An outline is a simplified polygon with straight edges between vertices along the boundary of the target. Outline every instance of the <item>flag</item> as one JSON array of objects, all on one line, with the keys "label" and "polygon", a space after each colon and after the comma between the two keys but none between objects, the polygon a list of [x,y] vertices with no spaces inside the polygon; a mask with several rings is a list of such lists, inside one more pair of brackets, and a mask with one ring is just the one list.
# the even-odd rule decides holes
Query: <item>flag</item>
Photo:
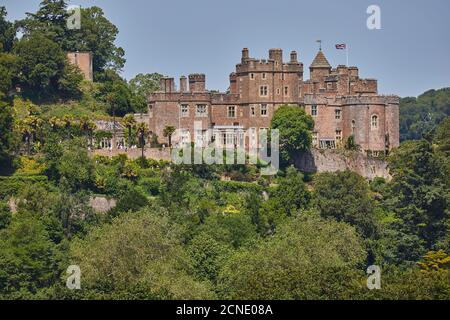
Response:
[{"label": "flag", "polygon": [[337,44],[335,45],[336,49],[341,50],[346,49],[346,44]]}]

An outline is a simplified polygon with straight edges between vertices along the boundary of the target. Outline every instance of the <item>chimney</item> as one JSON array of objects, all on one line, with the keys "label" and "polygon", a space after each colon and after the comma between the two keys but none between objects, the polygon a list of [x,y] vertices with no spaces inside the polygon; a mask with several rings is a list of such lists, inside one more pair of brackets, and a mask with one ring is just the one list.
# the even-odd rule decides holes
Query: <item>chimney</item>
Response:
[{"label": "chimney", "polygon": [[297,52],[295,51],[291,51],[290,56],[290,62],[296,64],[294,63],[298,63],[297,56]]},{"label": "chimney", "polygon": [[181,76],[180,79],[180,92],[183,92],[181,93],[187,92],[187,78],[185,76]]},{"label": "chimney", "polygon": [[188,76],[189,80],[189,91],[192,92],[204,92],[206,91],[205,80],[205,75],[203,74],[191,74]]},{"label": "chimney", "polygon": [[243,48],[242,51],[242,62],[247,59],[249,58],[249,52],[248,48]]},{"label": "chimney", "polygon": [[230,85],[230,93],[233,94],[237,94],[237,79],[236,72],[235,74],[234,72],[229,75]]},{"label": "chimney", "polygon": [[283,58],[282,57],[282,49],[278,49],[278,48],[276,49],[270,49],[269,52],[269,59],[271,59],[278,63],[278,67],[279,65],[281,68]]},{"label": "chimney", "polygon": [[160,80],[160,84],[161,88],[160,91],[167,93],[175,92],[175,87],[174,78],[166,77],[165,77]]}]

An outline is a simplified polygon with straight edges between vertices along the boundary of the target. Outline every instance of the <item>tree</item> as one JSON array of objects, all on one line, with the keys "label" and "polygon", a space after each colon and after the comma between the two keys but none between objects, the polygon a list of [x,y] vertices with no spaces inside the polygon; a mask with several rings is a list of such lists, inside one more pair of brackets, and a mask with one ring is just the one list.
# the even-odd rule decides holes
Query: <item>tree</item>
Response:
[{"label": "tree", "polygon": [[8,203],[1,201],[0,202],[0,230],[6,228],[10,224],[12,216]]},{"label": "tree", "polygon": [[177,129],[173,126],[169,125],[170,126],[166,126],[163,131],[163,135],[164,137],[168,137],[169,149],[171,146],[171,139],[173,134],[176,130]]},{"label": "tree", "polygon": [[106,224],[95,228],[82,240],[73,240],[71,247],[71,253],[72,261],[81,266],[83,273],[83,284],[82,293],[89,298],[90,291],[98,297],[113,299],[202,299],[214,297],[207,283],[196,280],[193,275],[192,261],[181,246],[178,229],[165,218],[152,210],[145,209],[132,215],[122,215],[114,219],[111,224]]},{"label": "tree", "polygon": [[0,52],[0,99],[6,98],[10,93],[11,88],[12,89],[13,85],[13,81],[17,74],[18,60],[17,56],[10,54]]},{"label": "tree", "polygon": [[9,156],[9,152],[11,145],[13,126],[13,121],[12,108],[6,103],[0,100],[0,166],[5,165],[5,161]]},{"label": "tree", "polygon": [[64,49],[68,51],[90,51],[93,55],[93,63],[94,77],[97,81],[99,76],[107,69],[111,69],[117,72],[121,70],[125,64],[124,51],[121,47],[117,47],[114,43],[119,31],[117,27],[106,18],[102,9],[98,7],[94,6],[81,9],[82,28],[71,32]]},{"label": "tree", "polygon": [[450,116],[450,87],[437,90],[430,90],[417,97],[408,97],[400,99],[400,141],[411,140],[419,140],[425,137],[432,132],[435,127],[446,117]]},{"label": "tree", "polygon": [[306,151],[310,146],[312,141],[312,137],[311,133],[313,129],[314,123],[313,118],[307,114],[303,109],[298,106],[283,105],[276,110],[271,121],[271,128],[279,130],[280,144],[280,150],[281,160],[286,164],[292,164],[299,152]]},{"label": "tree", "polygon": [[316,206],[323,218],[333,218],[339,221],[343,221],[355,226],[358,231],[367,238],[372,238],[376,236],[377,230],[377,223],[374,210],[375,204],[371,198],[367,181],[356,173],[349,171],[330,173],[322,173],[317,175],[314,182]]},{"label": "tree", "polygon": [[279,185],[272,194],[272,198],[276,203],[276,207],[288,216],[292,216],[298,213],[302,209],[307,209],[309,206],[311,198],[311,193],[307,190],[306,185],[303,180],[303,175],[297,170],[292,166],[286,169],[286,177],[282,179]]},{"label": "tree", "polygon": [[146,111],[147,107],[147,97],[149,94],[159,90],[160,86],[160,80],[163,76],[158,73],[146,74],[138,73],[134,78],[129,81],[129,85],[131,90],[134,95],[133,101],[134,109],[142,112]]},{"label": "tree", "polygon": [[240,250],[229,258],[220,273],[218,286],[224,299],[349,299],[356,288],[362,286],[362,272],[357,271],[366,256],[362,242],[352,227],[345,224],[333,221],[325,221],[312,216],[300,218],[289,219],[272,238],[257,243],[253,246]]},{"label": "tree", "polygon": [[35,218],[25,214],[15,218],[7,228],[0,231],[0,297],[8,299],[13,299],[28,298],[32,295],[37,293],[39,289],[47,288],[58,279],[59,274],[58,257],[56,245],[49,240],[48,234],[41,222]]},{"label": "tree", "polygon": [[448,224],[450,213],[448,207],[448,183],[449,167],[444,158],[437,154],[429,141],[425,140],[406,141],[388,157],[391,174],[393,178],[385,195],[387,207],[394,212],[397,219],[395,227],[399,232],[418,237],[421,243],[420,247],[422,252],[415,252],[418,254],[409,257],[409,261],[416,261],[421,257],[417,255],[427,250],[438,249],[448,241]]},{"label": "tree", "polygon": [[94,178],[94,165],[92,160],[89,156],[87,150],[85,140],[75,139],[66,144],[62,155],[58,162],[57,167],[60,176],[65,178],[72,191],[77,191],[88,188],[93,184]]},{"label": "tree", "polygon": [[16,31],[13,23],[6,20],[7,14],[6,8],[4,6],[0,6],[0,53],[3,52],[10,52],[13,46]]},{"label": "tree", "polygon": [[132,131],[135,127],[136,125],[136,121],[133,115],[131,114],[127,114],[123,119],[123,123],[126,128],[127,128],[128,132],[128,148],[131,148],[132,142]]},{"label": "tree", "polygon": [[29,37],[24,37],[18,42],[14,48],[14,52],[19,57],[18,66],[19,74],[18,81],[24,88],[26,93],[32,97],[38,99],[46,99],[54,97],[57,95],[69,96],[79,93],[77,89],[82,78],[81,78],[76,69],[70,66],[63,51],[58,44],[40,34],[34,34]]},{"label": "tree", "polygon": [[[67,35],[66,22],[69,15],[66,10],[68,6],[64,0],[42,0],[39,5],[39,10],[35,13],[28,13],[26,18],[17,22],[19,28],[26,38],[34,35],[39,34],[53,42],[61,44],[67,40]],[[64,46],[62,48],[66,49]]]},{"label": "tree", "polygon": [[139,122],[137,125],[137,132],[139,147],[141,148],[142,154],[141,153],[142,162],[145,160],[144,153],[147,135],[148,135],[148,128],[147,124],[143,122]]},{"label": "tree", "polygon": [[215,283],[218,275],[222,267],[226,262],[226,260],[232,252],[232,250],[229,245],[217,241],[212,237],[206,233],[200,233],[191,240],[188,246],[188,252],[192,259],[194,268],[196,273],[201,279],[208,280]]}]

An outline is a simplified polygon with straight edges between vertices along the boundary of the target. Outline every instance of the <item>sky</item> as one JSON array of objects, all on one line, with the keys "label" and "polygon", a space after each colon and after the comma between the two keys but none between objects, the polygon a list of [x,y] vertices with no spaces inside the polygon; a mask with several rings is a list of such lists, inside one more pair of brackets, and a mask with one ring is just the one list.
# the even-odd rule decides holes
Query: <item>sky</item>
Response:
[{"label": "sky", "polygon": [[[349,64],[358,66],[361,77],[378,79],[380,94],[394,94],[402,96],[416,96],[430,89],[437,89],[450,86],[450,0],[407,0],[307,0],[126,0],[70,0],[69,5],[98,6],[104,10],[105,14],[120,30],[116,43],[125,50],[126,64],[121,75],[128,79],[139,73],[157,72],[178,79],[180,75],[192,73],[205,73],[207,89],[225,91],[229,84],[228,77],[240,60],[242,48],[249,47],[250,57],[267,59],[269,48],[283,48],[284,59],[288,61],[290,51],[296,50],[300,61],[304,63],[305,70],[304,79],[309,78],[309,66],[318,50],[317,39],[321,39],[323,51],[333,67],[346,63],[345,51],[335,49],[335,44],[346,43],[349,48]],[[36,12],[40,0],[0,0],[0,5],[6,5],[9,20],[24,18],[26,12]],[[366,12],[368,5],[378,5],[381,13],[381,30],[368,30],[366,23],[370,15]]]}]

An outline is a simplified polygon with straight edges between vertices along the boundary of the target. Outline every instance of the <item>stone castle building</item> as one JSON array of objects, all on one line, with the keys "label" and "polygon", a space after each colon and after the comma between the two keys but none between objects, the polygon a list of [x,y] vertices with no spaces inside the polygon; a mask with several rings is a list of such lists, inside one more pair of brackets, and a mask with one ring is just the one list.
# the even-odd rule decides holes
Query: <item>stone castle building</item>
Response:
[{"label": "stone castle building", "polygon": [[150,94],[148,98],[148,115],[140,120],[148,122],[150,130],[157,135],[159,142],[168,143],[163,133],[165,126],[173,126],[177,129],[171,140],[176,145],[192,142],[199,144],[214,142],[227,146],[257,145],[258,132],[269,128],[272,117],[278,106],[285,104],[298,105],[314,118],[313,146],[319,148],[340,148],[348,137],[352,136],[363,151],[378,153],[387,151],[399,145],[399,98],[395,96],[382,96],[377,93],[377,79],[360,79],[357,67],[349,67],[341,65],[333,69],[320,49],[310,66],[310,79],[304,81],[303,74],[304,68],[303,63],[299,62],[296,51],[290,52],[290,61],[283,61],[282,49],[269,49],[269,59],[251,59],[248,48],[243,48],[241,61],[229,77],[230,85],[229,92],[223,93],[207,91],[205,74],[193,74],[180,78],[179,89],[176,91],[174,79],[167,77],[162,79],[160,91]]},{"label": "stone castle building", "polygon": [[67,53],[67,57],[70,63],[77,66],[80,70],[85,80],[92,81],[93,81],[93,56],[91,52],[80,52],[76,51],[78,52],[69,52]]}]

